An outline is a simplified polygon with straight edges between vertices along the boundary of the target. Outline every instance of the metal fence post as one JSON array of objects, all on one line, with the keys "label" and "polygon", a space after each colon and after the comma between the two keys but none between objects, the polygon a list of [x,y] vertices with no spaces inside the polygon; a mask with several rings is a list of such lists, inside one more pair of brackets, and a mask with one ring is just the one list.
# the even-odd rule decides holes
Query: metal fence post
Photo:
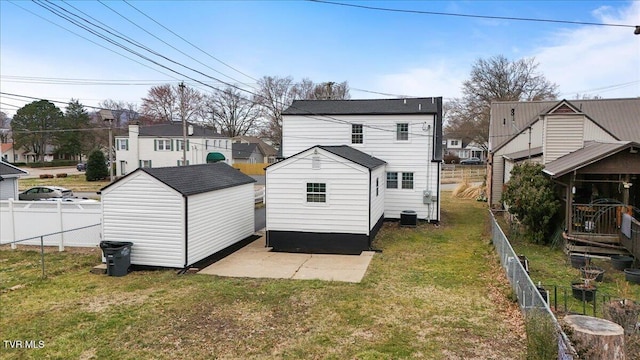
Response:
[{"label": "metal fence post", "polygon": [[42,278],[46,278],[45,271],[44,252],[44,248],[43,237],[45,236],[40,236],[41,252],[42,273]]}]

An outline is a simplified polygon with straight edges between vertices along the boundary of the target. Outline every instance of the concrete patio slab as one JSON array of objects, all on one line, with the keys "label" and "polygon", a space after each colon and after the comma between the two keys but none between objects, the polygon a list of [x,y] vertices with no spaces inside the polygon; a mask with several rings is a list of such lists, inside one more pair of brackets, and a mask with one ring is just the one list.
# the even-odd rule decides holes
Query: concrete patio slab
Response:
[{"label": "concrete patio slab", "polygon": [[269,278],[308,280],[315,279],[331,281],[360,282],[364,276],[373,256],[374,252],[368,251],[363,252],[359,255],[307,254],[299,253],[292,253],[272,252],[270,248],[265,247],[265,238],[261,237],[238,251],[203,269],[198,273],[230,277]]}]

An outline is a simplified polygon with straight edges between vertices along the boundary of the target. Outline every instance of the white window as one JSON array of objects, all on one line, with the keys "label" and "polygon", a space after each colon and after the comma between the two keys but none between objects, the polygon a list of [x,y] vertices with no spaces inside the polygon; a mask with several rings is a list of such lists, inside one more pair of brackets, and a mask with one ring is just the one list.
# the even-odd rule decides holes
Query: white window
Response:
[{"label": "white window", "polygon": [[361,124],[352,124],[351,143],[354,144],[363,144],[363,125]]},{"label": "white window", "polygon": [[386,173],[387,181],[387,185],[386,187],[390,189],[397,189],[398,187],[398,173],[396,172],[388,172]]},{"label": "white window", "polygon": [[122,160],[120,162],[120,171],[121,169],[120,174],[122,175],[126,175],[126,161]]},{"label": "white window", "polygon": [[306,199],[308,203],[326,203],[326,183],[307,183],[306,195]]},{"label": "white window", "polygon": [[[177,165],[179,166],[183,166],[184,162],[183,160],[177,160]],[[186,165],[189,165],[190,164],[188,159],[186,162]]]},{"label": "white window", "polygon": [[399,141],[407,141],[409,138],[409,124],[407,123],[398,123],[397,126],[397,131],[396,140]]},{"label": "white window", "polygon": [[205,150],[208,150],[209,148],[209,140],[207,140],[209,139],[205,140]]},{"label": "white window", "polygon": [[451,140],[451,146],[457,146],[459,142],[458,140]]},{"label": "white window", "polygon": [[[184,149],[184,141],[182,140],[176,140],[176,146],[178,151],[183,151]],[[187,151],[188,149],[189,142],[187,139]]]},{"label": "white window", "polygon": [[158,151],[170,151],[171,149],[171,140],[159,139],[160,140],[155,140],[155,150]]},{"label": "white window", "polygon": [[152,166],[152,161],[150,160],[140,160],[140,167],[143,168],[151,168]]},{"label": "white window", "polygon": [[127,151],[129,147],[128,144],[128,139],[116,139],[116,150],[125,151]]},{"label": "white window", "polygon": [[402,173],[402,189],[413,189],[413,173]]}]

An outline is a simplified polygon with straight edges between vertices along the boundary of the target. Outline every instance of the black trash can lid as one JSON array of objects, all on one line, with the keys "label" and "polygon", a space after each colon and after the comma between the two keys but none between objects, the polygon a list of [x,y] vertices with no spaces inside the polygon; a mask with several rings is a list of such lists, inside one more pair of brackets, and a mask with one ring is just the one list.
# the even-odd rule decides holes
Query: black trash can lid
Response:
[{"label": "black trash can lid", "polygon": [[120,248],[128,246],[130,247],[134,244],[132,242],[128,242],[110,241],[101,241],[100,244],[100,248],[103,249],[111,249]]}]

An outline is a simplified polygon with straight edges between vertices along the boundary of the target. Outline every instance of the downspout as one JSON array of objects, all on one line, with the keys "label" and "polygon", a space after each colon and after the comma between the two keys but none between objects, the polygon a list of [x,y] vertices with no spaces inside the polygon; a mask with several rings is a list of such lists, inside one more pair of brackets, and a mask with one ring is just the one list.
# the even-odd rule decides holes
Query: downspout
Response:
[{"label": "downspout", "polygon": [[184,242],[185,250],[184,255],[185,253],[184,263],[184,267],[185,269],[188,265],[188,197],[185,195],[183,195],[184,203],[185,214],[184,221]]},{"label": "downspout", "polygon": [[368,245],[371,250],[372,243],[370,230],[371,232],[371,214],[372,214],[371,210],[372,184],[372,171],[373,170],[369,169],[369,182],[368,203],[368,227],[367,231]]}]

